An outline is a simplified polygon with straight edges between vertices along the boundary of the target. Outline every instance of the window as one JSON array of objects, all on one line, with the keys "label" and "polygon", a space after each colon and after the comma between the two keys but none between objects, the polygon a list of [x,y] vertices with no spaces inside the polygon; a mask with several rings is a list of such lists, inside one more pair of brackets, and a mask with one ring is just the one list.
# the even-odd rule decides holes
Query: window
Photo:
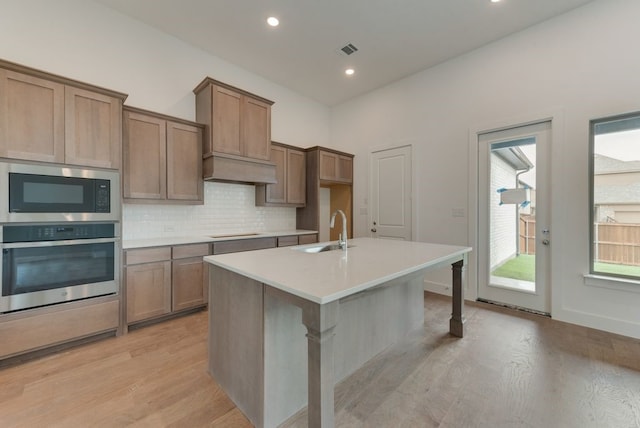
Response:
[{"label": "window", "polygon": [[591,189],[590,201],[591,207],[591,235],[590,268],[592,274],[640,280],[640,112],[594,120],[590,124],[590,142],[591,158],[590,167]]}]

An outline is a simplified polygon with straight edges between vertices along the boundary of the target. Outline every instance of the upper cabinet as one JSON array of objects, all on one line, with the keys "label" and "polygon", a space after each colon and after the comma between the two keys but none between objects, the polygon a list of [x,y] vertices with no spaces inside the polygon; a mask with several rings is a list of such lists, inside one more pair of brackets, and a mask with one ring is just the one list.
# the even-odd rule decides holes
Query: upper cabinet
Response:
[{"label": "upper cabinet", "polygon": [[341,228],[328,229],[331,214],[338,209],[342,210],[347,218],[347,227],[348,233],[352,238],[353,212],[353,155],[322,147],[313,147],[305,150],[306,158],[306,206],[296,209],[296,228],[301,229],[316,230],[320,232],[319,241],[337,240]]},{"label": "upper cabinet", "polygon": [[120,168],[121,155],[122,115],[122,100],[110,96],[82,89],[65,86],[65,163],[69,164],[116,169]]},{"label": "upper cabinet", "polygon": [[275,183],[275,167],[270,160],[271,152],[271,106],[273,102],[237,88],[206,77],[194,90],[196,97],[196,121],[207,125],[203,154],[204,164],[204,177],[211,180],[269,183]]},{"label": "upper cabinet", "polygon": [[120,169],[121,160],[122,104],[126,95],[74,81],[0,60],[0,157],[94,167]]},{"label": "upper cabinet", "polygon": [[276,167],[276,177],[277,183],[256,186],[256,205],[261,206],[291,206],[300,207],[305,205],[306,201],[306,158],[305,153],[302,149],[273,142],[271,146],[271,161],[275,163]]},{"label": "upper cabinet", "polygon": [[319,179],[325,181],[343,183],[352,183],[353,179],[353,156],[336,153],[321,149],[319,152]]},{"label": "upper cabinet", "polygon": [[204,126],[196,123],[130,107],[124,107],[123,172],[124,202],[131,202],[203,204],[202,153]]},{"label": "upper cabinet", "polygon": [[64,85],[54,82],[0,68],[0,156],[10,158],[60,163],[64,162]]}]

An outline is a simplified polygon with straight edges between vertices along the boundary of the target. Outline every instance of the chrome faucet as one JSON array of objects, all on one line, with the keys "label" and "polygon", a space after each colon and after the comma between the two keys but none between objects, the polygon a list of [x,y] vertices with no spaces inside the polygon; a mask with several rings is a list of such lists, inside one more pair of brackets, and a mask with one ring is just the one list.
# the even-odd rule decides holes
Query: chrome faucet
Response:
[{"label": "chrome faucet", "polygon": [[342,217],[342,232],[339,236],[338,245],[342,250],[347,250],[347,219],[345,213],[341,210],[338,209],[332,214],[330,222],[330,227],[333,228],[335,224],[335,220],[337,213],[340,213]]}]

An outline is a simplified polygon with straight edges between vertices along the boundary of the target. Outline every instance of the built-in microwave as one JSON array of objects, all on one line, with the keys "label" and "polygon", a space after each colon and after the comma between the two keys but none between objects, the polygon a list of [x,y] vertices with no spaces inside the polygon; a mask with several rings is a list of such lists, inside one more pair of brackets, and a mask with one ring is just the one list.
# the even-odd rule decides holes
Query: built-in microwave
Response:
[{"label": "built-in microwave", "polygon": [[0,173],[2,189],[0,200],[0,223],[31,222],[94,221],[119,221],[121,212],[119,195],[120,181],[118,171],[74,168],[65,166],[0,162]]}]

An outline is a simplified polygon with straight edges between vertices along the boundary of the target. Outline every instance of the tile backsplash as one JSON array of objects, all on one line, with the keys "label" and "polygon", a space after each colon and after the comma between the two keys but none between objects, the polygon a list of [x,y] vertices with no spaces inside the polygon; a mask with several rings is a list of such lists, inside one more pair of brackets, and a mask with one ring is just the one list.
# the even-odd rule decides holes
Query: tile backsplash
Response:
[{"label": "tile backsplash", "polygon": [[220,234],[294,230],[296,226],[296,208],[274,207],[255,207],[255,186],[251,185],[210,182],[204,182],[204,205],[173,205],[123,204],[123,240],[181,236],[189,236],[205,234],[211,235]]}]

